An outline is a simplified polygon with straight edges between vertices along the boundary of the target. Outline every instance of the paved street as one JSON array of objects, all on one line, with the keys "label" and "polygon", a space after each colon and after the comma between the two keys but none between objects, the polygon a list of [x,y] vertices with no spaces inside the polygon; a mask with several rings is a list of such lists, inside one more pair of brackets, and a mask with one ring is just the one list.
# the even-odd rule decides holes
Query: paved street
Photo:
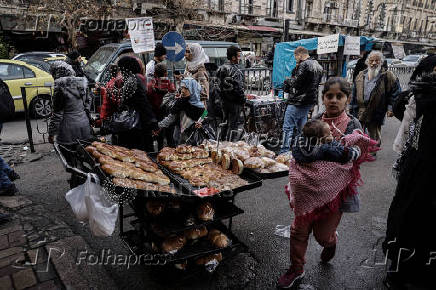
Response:
[{"label": "paved street", "polygon": [[[364,183],[360,189],[361,209],[357,214],[344,214],[338,230],[339,242],[336,256],[329,265],[320,265],[319,258],[321,247],[311,238],[307,255],[306,276],[301,285],[300,289],[384,289],[382,282],[384,267],[375,263],[383,261],[380,244],[384,234],[386,217],[396,184],[391,176],[391,166],[395,159],[395,154],[391,148],[399,123],[396,119],[388,119],[383,129],[383,150],[379,152],[377,162],[364,164],[361,171]],[[263,187],[237,195],[236,204],[246,212],[234,218],[233,227],[235,235],[249,247],[248,251],[222,263],[217,269],[213,276],[194,280],[180,288],[189,289],[240,289],[244,287],[248,289],[275,289],[278,277],[287,269],[289,260],[289,239],[273,235],[276,225],[289,225],[292,219],[284,189],[287,178],[263,181]],[[40,146],[36,148],[48,154],[38,161],[16,165],[16,170],[22,177],[16,182],[21,195],[32,201],[34,205],[41,205],[38,216],[47,217],[69,227],[65,232],[57,232],[58,238],[68,237],[83,240],[83,244],[77,244],[76,250],[87,245],[91,251],[99,253],[104,249],[108,249],[117,254],[128,254],[128,250],[117,236],[106,238],[93,237],[90,233],[88,225],[76,221],[70,208],[64,197],[68,189],[67,181],[69,177],[55,154],[49,146]],[[97,265],[87,267],[79,265],[80,272],[83,273],[96,266],[108,276],[88,282],[95,288],[108,288],[110,279],[120,289],[167,289],[154,281],[148,267],[136,266],[129,269],[125,266]],[[9,140],[11,136],[25,136],[25,126],[23,121],[18,120],[4,125],[3,140]],[[32,218],[36,213],[29,211],[27,218]],[[75,253],[66,253],[73,258]],[[74,246],[66,249],[72,250]]]}]

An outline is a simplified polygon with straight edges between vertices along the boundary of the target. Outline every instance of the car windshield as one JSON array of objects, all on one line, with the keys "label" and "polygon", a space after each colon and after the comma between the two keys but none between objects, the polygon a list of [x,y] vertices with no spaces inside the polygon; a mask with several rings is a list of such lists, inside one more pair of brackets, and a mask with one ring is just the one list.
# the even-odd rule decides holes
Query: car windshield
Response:
[{"label": "car windshield", "polygon": [[418,61],[419,57],[419,55],[409,55],[405,57],[404,56],[403,61],[415,62]]},{"label": "car windshield", "polygon": [[95,80],[99,74],[103,71],[106,66],[108,61],[110,61],[110,56],[115,52],[116,48],[117,47],[102,47],[95,53],[92,56],[88,61],[84,68],[84,71],[87,76],[92,79]]}]

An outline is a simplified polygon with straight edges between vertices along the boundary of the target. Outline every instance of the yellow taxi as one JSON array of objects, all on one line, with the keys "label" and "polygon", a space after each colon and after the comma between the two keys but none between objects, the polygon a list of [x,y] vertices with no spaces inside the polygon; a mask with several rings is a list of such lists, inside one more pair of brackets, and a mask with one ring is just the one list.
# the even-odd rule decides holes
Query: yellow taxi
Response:
[{"label": "yellow taxi", "polygon": [[34,66],[28,64],[22,61],[14,60],[0,59],[0,78],[6,83],[13,98],[16,112],[20,112],[24,111],[23,101],[22,100],[21,87],[26,87],[26,99],[31,115],[36,118],[50,117],[52,110],[52,104],[51,99],[54,83],[53,77],[48,73]]},{"label": "yellow taxi", "polygon": [[[45,61],[51,64],[52,62],[60,60],[64,61],[66,60],[66,56],[58,56],[56,57],[50,57],[44,58],[44,62]],[[84,57],[81,57],[81,59],[83,63],[83,65],[86,65],[87,61],[88,60]]]}]

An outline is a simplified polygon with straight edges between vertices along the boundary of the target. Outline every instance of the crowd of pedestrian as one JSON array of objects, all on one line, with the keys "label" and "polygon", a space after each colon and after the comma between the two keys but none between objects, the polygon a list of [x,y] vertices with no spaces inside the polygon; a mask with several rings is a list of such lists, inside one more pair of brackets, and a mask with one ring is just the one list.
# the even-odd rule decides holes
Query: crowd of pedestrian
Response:
[{"label": "crowd of pedestrian", "polygon": [[[358,188],[360,177],[359,167],[363,162],[374,161],[382,142],[381,128],[386,118],[395,116],[403,121],[393,147],[400,155],[394,167],[398,183],[388,216],[386,238],[382,247],[392,263],[385,284],[392,289],[401,289],[406,285],[429,286],[436,264],[429,264],[436,240],[428,232],[427,222],[436,220],[436,197],[432,190],[432,166],[436,162],[431,146],[432,134],[435,129],[436,79],[436,56],[429,56],[418,65],[410,81],[411,91],[402,92],[398,79],[392,72],[383,67],[384,57],[380,51],[365,52],[351,83],[340,77],[329,78],[324,84],[321,98],[326,110],[308,120],[308,116],[317,101],[323,69],[305,47],[297,47],[294,52],[297,64],[283,86],[287,104],[283,126],[283,141],[280,153],[291,151],[294,157],[290,164],[290,173],[286,193],[295,216],[290,233],[290,268],[278,281],[278,287],[291,288],[304,277],[305,256],[310,232],[323,248],[320,259],[325,264],[335,257],[338,239],[336,230],[344,213],[354,213],[360,210]],[[210,60],[199,43],[188,43],[185,54],[186,70],[171,81],[168,77],[168,69],[164,62],[167,52],[164,45],[157,43],[152,61],[145,66],[140,59],[133,56],[123,56],[111,68],[111,80],[100,87],[102,102],[99,125],[113,135],[112,143],[149,152],[155,151],[153,140],[157,139],[158,147],[201,141],[200,137],[191,137],[199,130],[203,130],[204,138],[219,138],[215,133],[219,126],[208,121],[208,108],[223,122],[221,138],[234,142],[234,132],[239,130],[239,118],[245,102],[244,76],[239,67],[241,49],[233,45],[227,49],[228,62],[218,68],[215,75],[217,82],[212,82],[205,66]],[[49,141],[58,143],[67,148],[74,148],[78,139],[93,140],[91,125],[97,125],[90,119],[89,108],[91,102],[87,80],[80,65],[80,54],[72,51],[66,60],[53,63],[50,69],[54,79],[53,111],[49,125]],[[20,176],[0,157],[0,196],[14,195],[18,190],[12,182]],[[7,91],[2,80],[0,89]],[[213,92],[213,102],[209,102],[209,96]],[[218,110],[214,107],[219,103],[222,110]],[[0,131],[4,120],[0,118]]]}]

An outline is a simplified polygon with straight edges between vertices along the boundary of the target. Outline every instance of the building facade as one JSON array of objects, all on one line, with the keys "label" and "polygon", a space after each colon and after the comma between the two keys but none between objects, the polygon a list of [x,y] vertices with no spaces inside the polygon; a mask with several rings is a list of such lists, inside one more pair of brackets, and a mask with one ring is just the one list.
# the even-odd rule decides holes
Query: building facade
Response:
[{"label": "building facade", "polygon": [[[215,40],[225,40],[238,42],[244,49],[249,49],[261,55],[269,51],[275,42],[340,33],[351,35],[368,35],[395,41],[404,41],[426,44],[436,43],[436,0],[273,0],[143,0],[110,0],[114,8],[111,15],[113,19],[122,19],[128,17],[153,16],[156,32],[156,38],[161,38],[166,31],[173,30],[181,30],[187,39]],[[39,28],[32,32],[32,24],[25,21],[26,6],[23,1],[12,0],[0,2],[0,22],[2,30],[16,35],[31,34],[35,36],[35,32],[45,30]],[[60,27],[53,25],[46,30],[58,36],[63,32]],[[101,31],[99,37],[106,37],[108,41],[113,41],[112,36],[105,31]]]}]

